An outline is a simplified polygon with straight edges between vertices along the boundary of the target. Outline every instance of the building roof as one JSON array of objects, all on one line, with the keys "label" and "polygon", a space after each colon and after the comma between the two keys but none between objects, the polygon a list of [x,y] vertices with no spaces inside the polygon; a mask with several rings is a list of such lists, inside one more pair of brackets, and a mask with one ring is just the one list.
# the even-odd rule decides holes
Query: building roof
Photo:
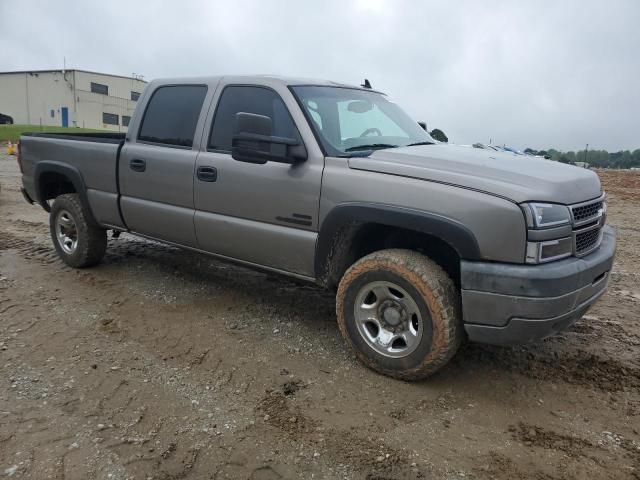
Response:
[{"label": "building roof", "polygon": [[145,80],[144,80],[130,76],[126,76],[92,71],[79,69],[46,69],[42,70],[32,70],[12,71],[8,71],[0,72],[0,75],[9,74],[32,74],[45,73],[60,72],[58,73],[67,72],[74,72],[74,71],[92,74],[107,76],[122,78],[131,79],[147,83],[149,83]]},{"label": "building roof", "polygon": [[[225,75],[209,76],[191,77],[161,78],[153,80],[153,82],[162,84],[184,82],[195,82],[199,81],[204,82],[216,81],[222,78],[231,79],[235,81],[255,81],[259,79],[267,80],[271,83],[278,83],[286,85],[299,85],[336,86],[349,88],[364,89],[360,86],[352,85],[321,79],[291,77],[266,74],[268,75]],[[0,72],[0,75],[11,74],[32,74],[57,72],[62,73],[63,69],[47,69],[43,70],[33,70],[11,71]],[[139,79],[134,77],[111,74],[79,69],[67,69],[66,72],[71,72],[75,71],[79,72],[129,79],[133,79],[145,83],[149,83],[148,81]],[[365,89],[368,91],[381,92],[375,89]]]}]

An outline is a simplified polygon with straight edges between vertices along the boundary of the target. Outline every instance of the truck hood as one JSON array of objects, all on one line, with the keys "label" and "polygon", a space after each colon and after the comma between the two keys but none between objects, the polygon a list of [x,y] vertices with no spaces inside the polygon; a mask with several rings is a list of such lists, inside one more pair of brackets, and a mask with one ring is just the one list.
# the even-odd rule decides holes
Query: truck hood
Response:
[{"label": "truck hood", "polygon": [[407,147],[378,150],[367,157],[352,157],[348,160],[350,168],[427,180],[468,188],[507,198],[518,203],[526,201],[538,201],[568,204],[577,203],[597,197],[601,194],[601,186],[597,174],[589,170],[548,160],[522,155],[518,155],[473,148],[441,144]]}]

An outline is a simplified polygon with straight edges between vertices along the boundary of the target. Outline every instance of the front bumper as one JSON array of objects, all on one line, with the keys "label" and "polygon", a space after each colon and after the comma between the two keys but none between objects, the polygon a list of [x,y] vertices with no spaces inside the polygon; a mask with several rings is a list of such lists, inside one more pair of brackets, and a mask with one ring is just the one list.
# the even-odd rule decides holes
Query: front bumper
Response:
[{"label": "front bumper", "polygon": [[519,265],[462,261],[461,266],[462,300],[464,326],[470,340],[483,343],[502,345],[516,344],[537,341],[566,329],[583,315],[607,289],[616,247],[615,231],[610,227],[604,226],[602,244],[595,252],[580,258],[574,257],[542,265]]}]

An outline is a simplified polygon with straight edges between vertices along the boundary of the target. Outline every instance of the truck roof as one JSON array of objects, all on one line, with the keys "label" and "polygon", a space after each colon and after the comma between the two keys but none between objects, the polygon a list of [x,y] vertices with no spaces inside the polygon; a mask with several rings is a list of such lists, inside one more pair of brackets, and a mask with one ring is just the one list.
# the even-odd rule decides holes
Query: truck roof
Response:
[{"label": "truck roof", "polygon": [[245,83],[267,85],[282,85],[286,86],[305,85],[331,86],[357,89],[382,93],[372,89],[366,89],[361,86],[348,84],[321,79],[272,75],[264,74],[266,75],[224,75],[212,76],[190,77],[178,77],[154,79],[151,83],[153,85],[166,84],[189,83],[212,84],[224,78],[226,82],[235,83]]}]

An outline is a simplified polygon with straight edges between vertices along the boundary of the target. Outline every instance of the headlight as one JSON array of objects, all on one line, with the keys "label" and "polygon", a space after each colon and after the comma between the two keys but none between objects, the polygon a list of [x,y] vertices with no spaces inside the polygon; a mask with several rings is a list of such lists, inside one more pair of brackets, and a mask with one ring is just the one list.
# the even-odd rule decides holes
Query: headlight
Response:
[{"label": "headlight", "polygon": [[573,253],[573,241],[572,237],[567,237],[562,239],[537,242],[527,242],[526,257],[526,263],[535,264],[548,262],[571,256]]},{"label": "headlight", "polygon": [[522,205],[527,221],[527,226],[530,228],[545,228],[566,225],[572,221],[568,207],[563,205],[542,203],[528,203]]}]

